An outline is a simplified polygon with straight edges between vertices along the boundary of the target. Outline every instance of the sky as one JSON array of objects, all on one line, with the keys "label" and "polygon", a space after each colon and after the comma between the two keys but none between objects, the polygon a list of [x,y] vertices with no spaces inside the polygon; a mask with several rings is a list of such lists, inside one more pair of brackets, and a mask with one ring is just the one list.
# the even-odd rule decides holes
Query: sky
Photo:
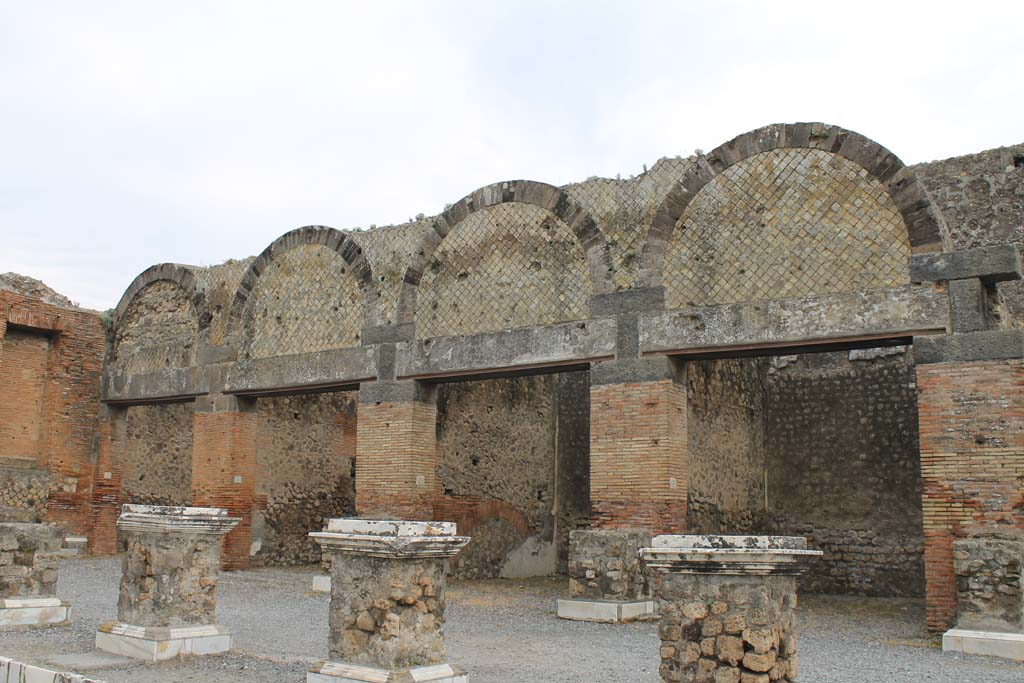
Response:
[{"label": "sky", "polygon": [[480,186],[522,177],[558,185],[596,175],[629,177],[663,157],[710,150],[740,133],[775,122],[824,121],[858,131],[889,148],[909,164],[1024,142],[1024,2],[799,1],[640,1],[331,1],[75,2],[0,0],[0,269],[37,277],[86,308],[112,308],[137,274],[154,263],[173,262],[205,266],[258,253],[285,231],[311,223],[349,229],[402,222],[419,213],[434,214]]}]

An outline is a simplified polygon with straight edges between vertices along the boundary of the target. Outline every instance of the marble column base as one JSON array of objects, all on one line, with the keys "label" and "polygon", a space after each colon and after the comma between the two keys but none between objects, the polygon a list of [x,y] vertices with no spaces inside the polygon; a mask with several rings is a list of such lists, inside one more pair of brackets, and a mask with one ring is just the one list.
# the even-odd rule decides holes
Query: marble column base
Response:
[{"label": "marble column base", "polygon": [[307,674],[306,683],[409,683],[468,683],[468,677],[465,671],[460,668],[447,664],[433,665],[395,671],[384,669],[349,664],[338,662],[317,662]]},{"label": "marble column base", "polygon": [[0,599],[0,629],[19,627],[45,627],[63,625],[69,623],[70,605],[57,598],[12,598]]},{"label": "marble column base", "polygon": [[184,655],[202,655],[222,653],[231,650],[231,635],[225,627],[217,625],[203,625],[180,627],[144,627],[116,622],[109,622],[100,626],[97,632],[95,644],[97,649],[152,662],[170,659]]},{"label": "marble column base", "polygon": [[572,620],[606,623],[618,623],[656,617],[656,603],[652,600],[628,601],[588,599],[558,599],[557,604],[557,614],[560,618]]},{"label": "marble column base", "polygon": [[331,576],[326,574],[312,576],[312,586],[311,591],[316,592],[329,593],[331,589]]},{"label": "marble column base", "polygon": [[946,632],[942,639],[943,651],[992,656],[1019,661],[1024,661],[1024,634],[1018,633],[983,631],[978,631],[955,628]]},{"label": "marble column base", "polygon": [[16,681],[20,683],[102,683],[90,678],[67,672],[57,672],[19,662],[0,655],[0,681]]}]

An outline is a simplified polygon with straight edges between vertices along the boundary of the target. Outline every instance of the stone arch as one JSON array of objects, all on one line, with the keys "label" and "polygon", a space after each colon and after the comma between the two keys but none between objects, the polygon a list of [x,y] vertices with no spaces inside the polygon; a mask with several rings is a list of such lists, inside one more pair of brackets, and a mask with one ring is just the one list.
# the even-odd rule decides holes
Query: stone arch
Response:
[{"label": "stone arch", "polygon": [[452,205],[433,221],[432,228],[425,237],[406,272],[399,300],[396,323],[411,323],[416,317],[417,292],[432,258],[447,236],[455,230],[468,218],[479,212],[506,204],[516,203],[542,210],[567,228],[586,259],[585,270],[590,282],[591,293],[607,292],[613,289],[611,274],[612,267],[607,243],[591,214],[561,189],[536,181],[517,180],[497,183],[480,188]]},{"label": "stone arch", "polygon": [[798,123],[794,124],[774,124],[741,135],[701,157],[674,186],[656,210],[645,242],[641,263],[641,280],[647,286],[662,285],[666,251],[681,218],[700,193],[719,176],[736,165],[758,155],[779,150],[817,150],[850,162],[866,172],[867,177],[881,185],[902,219],[911,253],[941,251],[948,242],[948,234],[939,214],[913,172],[897,157],[884,147],[860,134],[839,127],[821,123]]},{"label": "stone arch", "polygon": [[[355,337],[348,346],[358,346],[362,328],[377,323],[377,290],[370,266],[361,247],[353,236],[326,226],[305,226],[286,233],[272,242],[247,268],[241,279],[230,308],[227,327],[227,339],[243,354],[254,341],[247,326],[260,286],[276,266],[291,257],[296,262],[288,267],[302,267],[307,252],[326,250],[338,258],[343,265],[338,273],[329,273],[317,268],[317,264],[309,264],[312,269],[310,275],[318,284],[328,278],[350,277],[357,288],[359,311],[345,326],[349,336]],[[332,335],[331,320],[317,320],[312,316],[307,316],[298,321],[312,327],[298,332],[314,333],[317,328]],[[308,349],[302,348],[294,353],[340,347],[330,345],[331,341],[321,340],[325,346],[315,349],[319,341],[306,337]],[[289,314],[300,316],[308,311],[283,303],[283,307]],[[288,344],[282,344],[282,354],[273,353],[265,355],[288,355]],[[333,312],[340,312],[341,306],[333,306]],[[334,291],[324,287],[323,292]]]},{"label": "stone arch", "polygon": [[[130,373],[154,371],[168,367],[188,367],[193,364],[195,347],[209,328],[211,317],[205,295],[191,267],[178,264],[165,263],[152,266],[138,275],[124,293],[114,311],[108,339],[108,364]],[[132,314],[149,295],[156,293],[154,288],[167,288],[165,296],[178,299],[178,306],[184,305],[186,310],[166,310],[159,314],[161,325],[155,325],[151,319],[137,333],[133,332]],[[126,343],[134,347],[131,353],[127,354]]]}]

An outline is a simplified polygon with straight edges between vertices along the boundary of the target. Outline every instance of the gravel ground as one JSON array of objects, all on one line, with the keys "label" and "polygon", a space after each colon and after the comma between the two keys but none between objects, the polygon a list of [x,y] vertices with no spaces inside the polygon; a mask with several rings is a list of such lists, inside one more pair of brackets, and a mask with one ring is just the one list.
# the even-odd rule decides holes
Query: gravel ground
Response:
[{"label": "gravel ground", "polygon": [[[616,626],[563,621],[554,616],[555,599],[563,594],[565,579],[545,578],[524,581],[473,581],[451,586],[446,638],[451,661],[468,669],[472,683],[658,683],[656,624],[652,622]],[[1021,683],[1024,679],[1024,665],[991,658],[954,656],[940,652],[938,640],[925,632],[922,601],[806,596],[800,607],[800,679],[808,683],[919,683]],[[228,655],[186,659],[154,665],[134,664],[81,670],[110,683],[170,683],[181,681],[268,683],[301,682],[308,664],[326,654],[327,596],[308,593],[313,570],[276,568],[221,574],[218,622],[233,630],[236,650]],[[40,665],[54,655],[91,652],[97,624],[115,618],[119,559],[83,559],[62,562],[59,595],[72,603],[73,626],[47,630],[0,633],[0,654]]]}]

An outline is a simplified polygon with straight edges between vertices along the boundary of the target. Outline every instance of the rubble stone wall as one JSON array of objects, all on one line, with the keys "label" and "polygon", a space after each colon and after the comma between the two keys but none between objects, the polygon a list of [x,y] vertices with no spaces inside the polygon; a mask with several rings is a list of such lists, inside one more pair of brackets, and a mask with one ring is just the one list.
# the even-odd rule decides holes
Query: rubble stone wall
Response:
[{"label": "rubble stone wall", "polygon": [[219,538],[214,536],[176,535],[145,532],[126,532],[127,548],[123,561],[118,603],[118,620],[131,625],[147,627],[174,627],[215,623],[216,591],[219,573]]},{"label": "rubble stone wall", "polygon": [[764,513],[764,495],[766,407],[764,383],[768,365],[768,359],[726,359],[688,362],[686,367],[689,450],[688,532],[705,534],[750,532],[756,529]]},{"label": "rubble stone wall", "polygon": [[953,546],[954,563],[957,580],[957,628],[1018,632],[1024,627],[1024,595],[1021,582],[1024,563],[1024,534],[1011,535],[990,532],[954,541]]},{"label": "rubble stone wall", "polygon": [[854,351],[775,358],[766,381],[766,444],[770,533],[806,536],[811,547],[825,553],[800,580],[803,591],[891,596],[919,596],[923,594],[923,540],[921,502],[922,485],[918,441],[915,371],[909,354],[903,350]]},{"label": "rubble stone wall", "polygon": [[256,451],[257,472],[256,493],[259,510],[254,521],[254,540],[259,548],[255,555],[268,564],[302,564],[319,562],[321,555],[319,546],[308,537],[308,532],[322,529],[325,518],[353,516],[354,512],[355,482],[353,475],[355,452],[356,396],[352,391],[259,399]]},{"label": "rubble stone wall", "polygon": [[650,599],[649,579],[642,565],[639,552],[642,548],[651,546],[652,534],[644,530],[606,529],[570,531],[570,558],[568,566],[570,593],[573,598],[594,599],[608,599],[629,601]]},{"label": "rubble stone wall", "polygon": [[724,575],[654,574],[661,618],[659,628],[662,681],[698,681],[739,683],[744,682],[791,681],[797,678],[796,577],[779,575],[750,578]]},{"label": "rubble stone wall", "polygon": [[63,535],[59,528],[43,524],[0,522],[0,598],[55,597],[58,577],[58,557],[56,553],[62,547]]},{"label": "rubble stone wall", "polygon": [[329,652],[331,660],[366,666],[399,669],[445,661],[442,629],[445,617],[446,560],[436,559],[397,562],[390,559],[335,554],[331,561],[330,643]]},{"label": "rubble stone wall", "polygon": [[193,405],[188,403],[128,407],[126,414],[126,426],[121,475],[123,502],[153,505],[188,505],[191,501],[192,448],[193,444]]}]

